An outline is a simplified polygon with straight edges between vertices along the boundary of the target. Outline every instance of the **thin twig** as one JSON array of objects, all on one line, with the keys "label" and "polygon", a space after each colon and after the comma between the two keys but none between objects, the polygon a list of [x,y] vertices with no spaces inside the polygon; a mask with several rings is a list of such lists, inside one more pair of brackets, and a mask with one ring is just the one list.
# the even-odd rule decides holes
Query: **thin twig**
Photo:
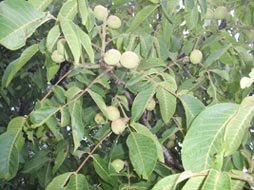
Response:
[{"label": "thin twig", "polygon": [[[63,75],[54,85],[54,86],[59,84],[72,70],[71,69]],[[42,98],[41,102],[42,102],[51,94],[52,90],[52,88],[51,88],[46,95]]]},{"label": "thin twig", "polygon": [[93,156],[93,154],[97,149],[102,142],[109,136],[110,136],[112,132],[110,130],[110,132],[105,134],[101,139],[95,146],[92,150],[93,151],[89,152],[87,157],[86,158],[80,165],[75,172],[76,173],[78,173],[82,168],[88,160],[89,158]]}]

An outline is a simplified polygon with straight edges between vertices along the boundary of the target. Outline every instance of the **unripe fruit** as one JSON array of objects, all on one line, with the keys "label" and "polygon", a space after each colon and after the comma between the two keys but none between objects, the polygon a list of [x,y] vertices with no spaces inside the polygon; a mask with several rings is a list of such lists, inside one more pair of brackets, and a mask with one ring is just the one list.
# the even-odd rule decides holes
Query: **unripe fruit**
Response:
[{"label": "unripe fruit", "polygon": [[155,109],[156,103],[154,99],[153,98],[149,100],[146,106],[146,110],[151,111]]},{"label": "unripe fruit", "polygon": [[65,61],[65,59],[63,55],[61,54],[56,50],[52,53],[51,58],[52,60],[57,63],[63,63],[61,62]]},{"label": "unripe fruit", "polygon": [[217,7],[214,11],[214,18],[217,19],[221,20],[222,19],[226,19],[228,15],[228,13],[227,8],[223,6],[221,6]]},{"label": "unripe fruit", "polygon": [[117,50],[115,49],[111,49],[107,51],[104,56],[104,60],[106,64],[111,65],[117,65],[117,63],[119,63],[121,57],[121,53]]},{"label": "unripe fruit", "polygon": [[94,14],[95,18],[99,20],[99,21],[103,21],[106,20],[107,16],[108,18],[108,9],[105,7],[101,5],[97,5],[94,9]]},{"label": "unripe fruit", "polygon": [[110,16],[109,16],[107,20],[107,24],[110,28],[115,29],[117,29],[121,27],[121,21],[119,17],[112,15]]},{"label": "unripe fruit", "polygon": [[102,113],[98,113],[96,114],[94,119],[97,124],[103,124],[105,122],[105,118],[104,118]]},{"label": "unripe fruit", "polygon": [[57,49],[58,53],[61,53],[59,54],[64,55],[65,51],[65,46],[64,48],[66,41],[65,39],[61,39],[57,41]]},{"label": "unripe fruit", "polygon": [[201,51],[200,50],[196,50],[196,49],[192,51],[190,55],[190,60],[193,64],[197,64],[201,62],[203,56]]},{"label": "unripe fruit", "polygon": [[174,141],[175,141],[176,137],[176,135],[174,134],[170,136],[169,139],[169,140]]},{"label": "unripe fruit", "polygon": [[168,140],[167,144],[166,145],[167,149],[168,147],[169,149],[174,147],[175,146],[175,142],[172,140]]},{"label": "unripe fruit", "polygon": [[249,30],[246,32],[245,33],[249,41],[252,41],[250,42],[254,41],[254,30],[252,29],[253,30]]},{"label": "unripe fruit", "polygon": [[106,109],[108,115],[108,119],[112,121],[114,121],[120,118],[120,113],[117,107],[112,106],[108,106]]},{"label": "unripe fruit", "polygon": [[111,129],[114,134],[118,135],[122,134],[125,129],[127,126],[126,127],[126,122],[123,118],[119,118],[119,119],[112,121],[111,125]]},{"label": "unripe fruit", "polygon": [[124,168],[125,162],[124,161],[120,159],[117,159],[113,161],[112,160],[111,164],[113,168],[114,168],[117,173],[118,173]]},{"label": "unripe fruit", "polygon": [[135,68],[139,65],[140,61],[140,59],[138,55],[134,52],[130,51],[127,51],[123,53],[120,59],[121,65],[126,68],[131,69]]},{"label": "unripe fruit", "polygon": [[241,89],[247,88],[251,86],[252,83],[249,81],[252,80],[248,77],[243,77],[242,79],[241,77],[240,84]]}]

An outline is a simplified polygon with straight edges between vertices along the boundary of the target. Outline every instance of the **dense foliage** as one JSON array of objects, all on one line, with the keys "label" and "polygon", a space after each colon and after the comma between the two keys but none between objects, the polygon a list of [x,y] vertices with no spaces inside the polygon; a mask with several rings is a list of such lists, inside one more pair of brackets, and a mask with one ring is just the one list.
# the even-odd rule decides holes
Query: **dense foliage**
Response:
[{"label": "dense foliage", "polygon": [[253,188],[253,171],[254,167],[253,152],[253,132],[252,119],[254,115],[254,101],[252,85],[254,81],[254,50],[254,2],[249,0],[93,0],[68,0],[64,1],[52,0],[5,0],[0,2],[0,110],[0,189],[69,189],[86,190],[90,189],[167,190],[177,189],[190,190],[236,190]]}]

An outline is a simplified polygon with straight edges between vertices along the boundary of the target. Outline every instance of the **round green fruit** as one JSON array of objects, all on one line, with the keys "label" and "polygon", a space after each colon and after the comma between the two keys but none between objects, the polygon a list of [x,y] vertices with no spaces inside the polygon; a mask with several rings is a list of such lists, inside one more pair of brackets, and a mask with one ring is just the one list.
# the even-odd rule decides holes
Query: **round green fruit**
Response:
[{"label": "round green fruit", "polygon": [[113,168],[114,168],[117,173],[118,173],[124,168],[125,162],[124,161],[120,159],[117,159],[113,161],[112,160],[111,164]]},{"label": "round green fruit", "polygon": [[61,63],[65,61],[65,59],[63,55],[61,54],[56,50],[54,51],[53,52],[51,56],[51,58],[54,62],[58,63]]},{"label": "round green fruit", "polygon": [[214,18],[219,20],[224,19],[226,19],[228,15],[228,13],[227,8],[223,6],[221,6],[217,7],[214,11]]},{"label": "round green fruit", "polygon": [[58,53],[61,53],[59,54],[64,55],[65,51],[65,46],[64,48],[66,41],[65,39],[61,39],[57,41],[57,49]]},{"label": "round green fruit", "polygon": [[132,69],[137,67],[139,65],[140,61],[140,59],[138,55],[134,52],[130,51],[127,51],[123,53],[120,59],[120,62],[122,66],[128,69]]},{"label": "round green fruit", "polygon": [[94,121],[98,124],[103,124],[105,122],[105,118],[104,118],[102,113],[97,113],[95,116]]},{"label": "round green fruit", "polygon": [[190,55],[190,59],[191,63],[196,64],[200,63],[202,61],[203,55],[201,51],[196,49],[192,51]]},{"label": "round green fruit", "polygon": [[94,12],[93,10],[95,18],[100,21],[105,21],[108,16],[108,9],[105,7],[101,5],[97,5],[96,7],[95,5]]},{"label": "round green fruit", "polygon": [[116,29],[120,28],[122,23],[119,17],[112,15],[110,16],[109,16],[107,20],[107,24],[110,28],[115,29]]},{"label": "round green fruit", "polygon": [[245,31],[245,34],[248,39],[248,41],[252,41],[250,42],[254,41],[254,31],[252,28],[250,31],[249,29],[246,33]]},{"label": "round green fruit", "polygon": [[151,111],[153,111],[154,110],[156,105],[156,102],[153,98],[149,100],[146,106],[146,110]]},{"label": "round green fruit", "polygon": [[119,62],[121,57],[121,53],[117,50],[115,49],[111,49],[107,51],[104,56],[104,60],[106,64],[111,65],[117,65]]},{"label": "round green fruit", "polygon": [[168,140],[167,145],[166,143],[166,147],[170,149],[174,147],[175,146],[175,142],[172,140]]},{"label": "round green fruit", "polygon": [[122,134],[125,129],[127,126],[126,127],[126,123],[125,119],[121,118],[119,118],[119,119],[112,121],[111,125],[111,129],[114,134],[118,135]]},{"label": "round green fruit", "polygon": [[108,117],[109,120],[114,121],[120,118],[120,113],[117,107],[113,106],[108,106],[106,109]]}]

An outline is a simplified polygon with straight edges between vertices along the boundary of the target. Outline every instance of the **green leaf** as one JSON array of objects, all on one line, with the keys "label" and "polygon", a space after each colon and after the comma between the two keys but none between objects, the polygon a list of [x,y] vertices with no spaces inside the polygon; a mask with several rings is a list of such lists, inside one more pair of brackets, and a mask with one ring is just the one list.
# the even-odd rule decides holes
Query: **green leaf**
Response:
[{"label": "green leaf", "polygon": [[57,19],[60,20],[64,19],[73,20],[78,12],[78,8],[77,1],[75,0],[69,0],[65,2],[61,8],[58,14]]},{"label": "green leaf", "polygon": [[231,190],[238,190],[243,189],[243,188],[245,184],[245,182],[244,181],[236,180],[231,179]]},{"label": "green leaf", "polygon": [[169,176],[168,176],[162,179],[158,182],[156,184],[152,189],[153,190],[173,190],[175,184],[180,175],[181,174],[174,174]]},{"label": "green leaf", "polygon": [[76,27],[77,27],[72,21],[68,20],[61,20],[60,23],[62,31],[70,49],[74,58],[74,60],[75,64],[79,64],[81,53],[81,43],[78,35],[76,31]]},{"label": "green leaf", "polygon": [[37,9],[41,11],[43,11],[54,1],[52,0],[29,0],[28,2],[31,4]]},{"label": "green leaf", "polygon": [[182,95],[181,94],[180,99],[184,108],[187,122],[186,123],[187,127],[191,127],[190,126],[192,122],[203,109],[205,109],[205,107],[201,101],[192,96],[188,95]]},{"label": "green leaf", "polygon": [[48,150],[42,150],[36,153],[34,157],[26,162],[24,166],[23,173],[29,173],[38,171],[41,167],[43,167],[46,163],[50,161],[50,159],[49,155],[50,151]]},{"label": "green leaf", "polygon": [[47,57],[46,60],[47,78],[47,81],[49,81],[53,79],[58,71],[60,67],[60,64],[56,64],[56,63],[52,61],[50,57]]},{"label": "green leaf", "polygon": [[249,96],[244,99],[241,104],[239,108],[232,118],[227,124],[224,137],[225,145],[225,156],[226,156],[230,155],[236,151],[241,144],[243,138],[247,128],[249,125],[254,115],[254,98],[253,96]]},{"label": "green leaf", "polygon": [[232,46],[231,44],[227,45],[226,45],[221,48],[217,49],[210,54],[206,59],[204,63],[205,66],[208,67],[214,62],[221,58]]},{"label": "green leaf", "polygon": [[207,190],[211,189],[216,190],[223,190],[227,189],[230,190],[231,188],[231,181],[229,175],[227,173],[223,172],[222,173],[215,170],[210,170],[209,174],[206,179],[202,187],[202,190]]},{"label": "green leaf", "polygon": [[174,113],[175,113],[176,105],[176,97],[174,96],[169,92],[165,89],[160,86],[157,88],[156,97],[158,99],[160,108],[160,112],[163,120],[165,123],[169,123],[171,118],[172,118]]},{"label": "green leaf", "polygon": [[229,81],[229,73],[225,70],[213,69],[209,71],[212,72],[216,74],[221,77],[221,78],[227,80],[225,81]]},{"label": "green leaf", "polygon": [[72,172],[69,172],[62,174],[54,178],[47,187],[46,190],[63,190],[71,176],[71,175],[75,174]]},{"label": "green leaf", "polygon": [[55,85],[52,87],[52,90],[58,101],[62,104],[66,103],[65,102],[65,91],[61,86]]},{"label": "green leaf", "polygon": [[34,111],[30,114],[30,121],[34,124],[33,127],[37,127],[42,125],[50,119],[50,117],[54,115],[58,110],[57,108],[50,106],[44,106],[46,107],[42,107]]},{"label": "green leaf", "polygon": [[15,176],[18,170],[19,166],[19,153],[23,147],[23,143],[21,143],[21,139],[23,142],[22,130],[24,125],[26,121],[26,118],[22,117],[16,117],[10,121],[7,128],[7,132],[4,133],[0,135],[0,148],[1,152],[0,157],[0,178],[2,179],[9,180]]},{"label": "green leaf", "polygon": [[93,154],[93,163],[96,173],[106,182],[110,184],[114,187],[118,186],[117,185],[117,178],[113,176],[111,176],[109,171],[108,170],[109,167],[108,166],[105,160],[100,157],[100,156],[95,154],[94,156]]},{"label": "green leaf", "polygon": [[192,30],[197,27],[197,26],[199,22],[199,12],[197,7],[196,5],[186,14],[185,18],[189,29]]},{"label": "green leaf", "polygon": [[63,139],[63,135],[61,134],[60,129],[58,125],[58,123],[56,117],[52,116],[46,121],[47,126],[53,134],[55,137],[57,141],[59,141]]},{"label": "green leaf", "polygon": [[26,1],[7,0],[0,3],[0,26],[1,30],[0,37],[0,44],[11,50],[16,50],[24,46],[26,41],[34,32],[39,26],[50,19],[50,16],[47,14],[39,11],[34,8],[31,4]]},{"label": "green leaf", "polygon": [[2,80],[2,85],[3,87],[7,87],[10,83],[14,77],[17,72],[35,55],[38,52],[39,48],[38,44],[35,44],[31,46],[27,48],[26,48],[19,58],[10,63],[7,67],[4,73]]},{"label": "green leaf", "polygon": [[52,167],[51,162],[47,162],[40,170],[41,171],[37,174],[40,185],[45,188],[49,183],[52,180],[53,176],[52,171]]},{"label": "green leaf", "polygon": [[87,183],[86,177],[82,174],[75,174],[71,176],[69,180],[68,184],[65,189],[66,190],[89,190],[88,181]]},{"label": "green leaf", "polygon": [[204,179],[205,181],[205,176],[196,176],[198,177],[193,177],[191,178],[187,181],[182,189],[183,190],[199,190],[202,186]]},{"label": "green leaf", "polygon": [[74,148],[73,152],[74,152],[79,148],[81,140],[83,139],[84,135],[84,126],[82,118],[82,104],[81,100],[75,100],[70,106],[71,123],[72,131],[73,140],[74,144]]},{"label": "green leaf", "polygon": [[137,174],[147,180],[149,178],[153,171],[155,167],[157,159],[157,150],[156,145],[154,142],[151,138],[141,134],[137,133],[131,133],[128,137],[126,142],[129,149],[129,156],[132,164]]},{"label": "green leaf", "polygon": [[77,27],[77,32],[78,32],[81,43],[83,47],[88,55],[89,59],[90,59],[91,63],[94,63],[95,55],[94,56],[94,51],[93,49],[91,40],[88,34],[85,33],[81,28],[77,26],[76,29]]},{"label": "green leaf", "polygon": [[54,46],[56,45],[57,41],[60,36],[61,33],[59,25],[56,25],[50,29],[47,36],[46,41],[46,45],[47,49],[49,52],[53,52]]},{"label": "green leaf", "polygon": [[70,121],[70,115],[69,110],[66,106],[60,109],[61,117],[61,122],[60,123],[61,127],[65,127],[65,126],[69,125]]},{"label": "green leaf", "polygon": [[53,172],[53,173],[57,173],[56,172],[60,167],[63,163],[67,156],[69,151],[69,146],[68,141],[60,141],[58,144],[56,149],[57,155],[54,161]]},{"label": "green leaf", "polygon": [[159,5],[149,5],[143,8],[139,11],[130,25],[128,30],[126,31],[128,32],[132,32],[136,30],[137,28],[138,27],[157,9]]},{"label": "green leaf", "polygon": [[137,123],[131,123],[131,126],[135,129],[137,133],[144,135],[152,139],[156,145],[158,158],[160,162],[164,163],[164,157],[163,153],[162,146],[158,140],[157,136],[154,135],[148,128],[141,124]]},{"label": "green leaf", "polygon": [[229,121],[233,118],[236,111],[238,110],[239,106],[235,104],[227,103],[222,103],[207,108],[200,113],[192,123],[185,137],[183,142],[182,155],[182,159],[185,170],[190,170],[194,172],[212,168],[216,169],[220,169],[222,164],[224,143],[223,140],[225,128],[226,128]]},{"label": "green leaf", "polygon": [[107,112],[106,106],[107,107],[103,99],[100,95],[96,93],[91,90],[88,90],[89,95],[90,95],[103,114],[106,116],[108,115]]},{"label": "green leaf", "polygon": [[87,0],[78,0],[78,5],[79,11],[81,18],[83,26],[84,24],[85,26],[88,19],[89,15],[89,11],[88,7]]},{"label": "green leaf", "polygon": [[140,92],[138,93],[133,102],[132,109],[131,108],[132,118],[131,116],[132,121],[137,121],[141,116],[145,110],[146,108],[146,106],[149,101],[153,96],[155,92],[156,86],[152,84],[151,85],[144,89]]}]

